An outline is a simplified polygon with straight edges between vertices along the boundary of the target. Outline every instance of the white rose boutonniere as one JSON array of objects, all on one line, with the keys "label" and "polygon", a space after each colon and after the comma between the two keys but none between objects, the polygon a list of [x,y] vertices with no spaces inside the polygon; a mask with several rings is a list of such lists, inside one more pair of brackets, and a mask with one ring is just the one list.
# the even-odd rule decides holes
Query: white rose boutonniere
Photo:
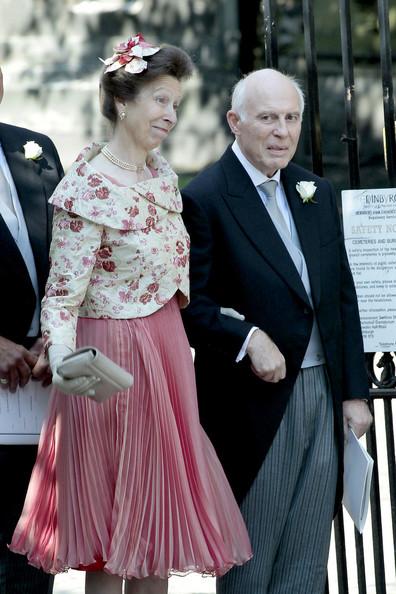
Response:
[{"label": "white rose boutonniere", "polygon": [[27,141],[23,146],[25,157],[26,159],[37,160],[41,158],[43,151],[42,147],[37,143],[34,141]]},{"label": "white rose boutonniere", "polygon": [[309,203],[315,203],[315,200],[313,198],[317,188],[314,181],[301,181],[296,184],[297,193],[298,192],[304,204]]}]

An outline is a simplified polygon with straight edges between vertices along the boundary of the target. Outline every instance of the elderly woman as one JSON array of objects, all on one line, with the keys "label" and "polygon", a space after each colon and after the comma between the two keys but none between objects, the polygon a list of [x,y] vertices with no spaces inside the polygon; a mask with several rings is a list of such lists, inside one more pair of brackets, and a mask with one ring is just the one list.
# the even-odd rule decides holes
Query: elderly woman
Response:
[{"label": "elderly woman", "polygon": [[[106,145],[95,143],[83,150],[50,199],[55,208],[50,274],[43,306],[42,325],[55,386],[23,512],[14,534],[10,550],[27,555],[30,563],[54,574],[72,568],[87,569],[86,593],[121,593],[124,578],[126,593],[167,593],[167,577],[173,573],[197,572],[221,575],[234,565],[243,563],[252,555],[246,529],[215,452],[199,424],[193,366],[179,311],[188,301],[189,239],[181,219],[181,200],[176,175],[156,149],[176,125],[176,114],[182,95],[181,82],[191,75],[193,66],[185,52],[175,47],[153,47],[139,34],[116,47],[114,55],[106,61],[101,80],[101,110],[113,125],[113,134]],[[90,376],[66,380],[56,371],[64,356],[79,346],[93,345],[135,376],[133,386],[100,404],[83,395],[94,395],[96,379]]]}]

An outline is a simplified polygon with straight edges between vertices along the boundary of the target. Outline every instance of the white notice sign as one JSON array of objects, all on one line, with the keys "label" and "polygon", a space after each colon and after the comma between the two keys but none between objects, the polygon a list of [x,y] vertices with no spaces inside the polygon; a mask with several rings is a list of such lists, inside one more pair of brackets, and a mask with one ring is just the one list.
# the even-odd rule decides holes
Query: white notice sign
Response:
[{"label": "white notice sign", "polygon": [[396,188],[384,189],[348,190],[342,192],[342,203],[344,230],[346,248],[357,291],[364,343],[365,352],[384,352],[396,350]]},{"label": "white notice sign", "polygon": [[15,393],[11,393],[8,389],[0,389],[0,444],[34,444],[38,443],[41,429],[48,407],[48,402],[51,386],[44,388],[39,381],[30,380],[27,385],[22,388],[18,387]]}]

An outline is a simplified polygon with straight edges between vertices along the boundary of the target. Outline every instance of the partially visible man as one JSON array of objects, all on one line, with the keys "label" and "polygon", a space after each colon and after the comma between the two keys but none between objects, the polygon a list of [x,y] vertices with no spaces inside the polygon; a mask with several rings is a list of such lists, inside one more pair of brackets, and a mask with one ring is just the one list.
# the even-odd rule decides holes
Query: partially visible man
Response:
[{"label": "partially visible man", "polygon": [[[51,140],[44,135],[22,128],[0,123],[0,276],[1,280],[0,303],[0,387],[12,396],[18,386],[23,387],[33,378],[45,387],[51,380],[48,366],[41,352],[41,343],[39,323],[40,307],[49,266],[48,257],[51,228],[51,211],[47,201],[63,174],[58,154]],[[0,502],[0,594],[45,594],[52,591],[53,578],[27,564],[25,557],[10,553],[7,547],[21,512],[37,449],[36,445],[0,445],[0,471],[2,479]],[[30,156],[23,148],[28,140],[37,143]],[[0,103],[3,97],[3,76],[0,68]]]},{"label": "partially visible man", "polygon": [[227,119],[236,140],[219,161],[195,178],[184,190],[184,219],[191,238],[191,303],[184,313],[187,332],[196,351],[195,360],[201,420],[220,457],[244,515],[251,538],[254,555],[250,562],[227,573],[217,584],[218,594],[323,594],[333,512],[341,494],[344,427],[350,425],[360,437],[372,422],[367,403],[368,391],[356,294],[344,247],[334,192],[329,182],[290,162],[299,141],[304,100],[300,87],[293,79],[269,68],[253,72],[236,85]]}]

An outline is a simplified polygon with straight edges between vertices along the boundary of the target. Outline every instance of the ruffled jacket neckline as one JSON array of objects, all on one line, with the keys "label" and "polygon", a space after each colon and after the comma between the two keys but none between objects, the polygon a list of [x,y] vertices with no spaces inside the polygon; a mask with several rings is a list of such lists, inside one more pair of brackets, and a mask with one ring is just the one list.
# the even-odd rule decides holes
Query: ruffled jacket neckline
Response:
[{"label": "ruffled jacket neckline", "polygon": [[151,151],[147,164],[157,172],[157,176],[141,182],[135,183],[132,187],[119,186],[115,184],[107,177],[98,171],[90,164],[90,160],[101,150],[103,144],[93,143],[82,150],[49,200],[53,205],[97,223],[124,230],[143,228],[147,225],[147,220],[155,211],[157,216],[161,219],[161,211],[178,213],[182,212],[182,201],[178,186],[178,178],[167,162],[158,151]]}]

